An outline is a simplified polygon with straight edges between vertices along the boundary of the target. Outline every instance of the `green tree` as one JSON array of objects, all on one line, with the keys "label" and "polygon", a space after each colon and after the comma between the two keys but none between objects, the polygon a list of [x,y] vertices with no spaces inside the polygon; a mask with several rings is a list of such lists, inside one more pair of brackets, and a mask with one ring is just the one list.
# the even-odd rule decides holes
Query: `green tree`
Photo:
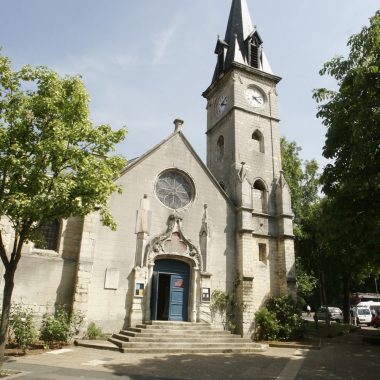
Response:
[{"label": "green tree", "polygon": [[341,272],[344,288],[344,312],[348,316],[350,283],[355,279],[368,275],[379,268],[380,258],[377,253],[380,242],[380,83],[380,10],[370,20],[370,25],[362,28],[361,32],[351,37],[348,42],[349,51],[348,58],[336,57],[325,64],[320,72],[321,75],[329,75],[336,80],[338,89],[334,91],[321,88],[314,91],[314,98],[320,104],[317,116],[322,119],[327,131],[323,155],[332,161],[325,167],[322,177],[323,190],[329,199],[326,210],[327,231],[331,246],[338,257],[340,265],[336,268]]},{"label": "green tree", "polygon": [[26,66],[17,71],[12,71],[10,59],[0,55],[0,214],[11,224],[15,233],[11,251],[7,252],[3,238],[3,233],[0,229],[0,256],[5,269],[3,297],[0,331],[0,360],[4,359],[4,352],[9,322],[9,317],[15,272],[21,257],[21,251],[24,243],[35,238],[41,225],[52,221],[57,218],[66,218],[72,216],[83,216],[95,210],[99,210],[103,224],[115,229],[115,224],[107,206],[109,195],[120,188],[113,182],[126,161],[118,156],[109,156],[116,144],[124,138],[126,132],[124,128],[114,132],[109,125],[94,126],[89,117],[89,97],[82,82],[79,77],[61,77],[56,73],[47,68]]},{"label": "green tree", "polygon": [[317,285],[317,280],[319,271],[311,264],[312,247],[315,242],[313,242],[314,236],[304,227],[309,226],[310,222],[313,218],[315,206],[319,201],[319,182],[318,165],[315,160],[303,161],[299,155],[301,148],[294,141],[290,142],[282,137],[281,142],[282,165],[285,177],[290,189],[292,201],[292,208],[295,216],[294,221],[295,244],[297,272],[297,284],[299,296],[305,299],[310,297]]},{"label": "green tree", "polygon": [[302,234],[302,223],[304,218],[307,218],[311,207],[319,198],[318,192],[319,190],[319,183],[318,164],[315,159],[303,161],[299,156],[301,149],[294,141],[290,142],[283,137],[281,139],[281,147],[282,167],[284,171],[284,175],[289,186],[292,200],[292,207],[295,217],[295,233],[296,237],[300,237]]}]

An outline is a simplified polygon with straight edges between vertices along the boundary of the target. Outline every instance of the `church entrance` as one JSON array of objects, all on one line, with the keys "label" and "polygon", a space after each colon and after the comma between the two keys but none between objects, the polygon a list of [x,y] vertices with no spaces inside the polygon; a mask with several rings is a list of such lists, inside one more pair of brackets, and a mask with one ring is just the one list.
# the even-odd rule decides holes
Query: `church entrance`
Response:
[{"label": "church entrance", "polygon": [[189,265],[181,261],[164,259],[156,260],[154,268],[152,283],[152,295],[151,304],[152,320],[184,321],[188,321],[188,308],[189,282],[190,270]]}]

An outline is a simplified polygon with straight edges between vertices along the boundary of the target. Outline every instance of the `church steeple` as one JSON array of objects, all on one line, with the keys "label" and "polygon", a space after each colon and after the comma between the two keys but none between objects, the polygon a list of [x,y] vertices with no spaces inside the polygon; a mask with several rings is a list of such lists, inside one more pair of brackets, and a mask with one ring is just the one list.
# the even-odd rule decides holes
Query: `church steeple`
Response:
[{"label": "church steeple", "polygon": [[251,19],[248,9],[247,5],[246,0],[233,0],[231,7],[229,18],[226,30],[225,41],[230,44],[234,41],[235,34],[237,36],[239,41],[245,41],[250,35],[254,30]]},{"label": "church steeple", "polygon": [[268,73],[272,73],[271,69],[262,48],[262,40],[256,28],[252,23],[246,0],[233,0],[232,3],[224,41],[222,38],[218,38],[215,52],[218,56],[217,64],[214,72],[213,83],[222,74],[228,70],[233,62],[237,62],[264,71]]}]

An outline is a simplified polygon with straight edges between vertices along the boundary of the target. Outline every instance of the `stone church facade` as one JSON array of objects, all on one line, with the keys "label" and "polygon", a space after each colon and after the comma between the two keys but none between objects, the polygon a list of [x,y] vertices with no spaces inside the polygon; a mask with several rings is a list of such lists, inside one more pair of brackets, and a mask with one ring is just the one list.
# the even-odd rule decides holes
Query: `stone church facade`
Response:
[{"label": "stone church facade", "polygon": [[[130,162],[116,182],[123,188],[123,194],[114,194],[110,199],[110,210],[117,224],[117,230],[113,231],[101,225],[99,215],[95,212],[83,219],[75,218],[57,222],[44,231],[49,249],[41,249],[30,243],[25,247],[16,278],[14,300],[31,306],[40,314],[53,309],[55,304],[64,303],[85,314],[87,322],[93,321],[105,331],[113,331],[150,320],[213,322],[210,310],[210,296],[217,289],[236,294],[245,307],[237,311],[237,322],[242,333],[249,333],[256,312],[270,295],[296,294],[292,215],[290,194],[281,169],[280,138],[276,85],[280,80],[271,70],[262,48],[262,38],[252,24],[245,0],[233,0],[225,37],[216,44],[217,63],[211,85],[202,93],[207,101],[207,165],[203,163],[184,135],[181,120],[175,120],[175,130],[166,139],[140,157]],[[3,220],[2,228],[10,244],[12,232]]]}]

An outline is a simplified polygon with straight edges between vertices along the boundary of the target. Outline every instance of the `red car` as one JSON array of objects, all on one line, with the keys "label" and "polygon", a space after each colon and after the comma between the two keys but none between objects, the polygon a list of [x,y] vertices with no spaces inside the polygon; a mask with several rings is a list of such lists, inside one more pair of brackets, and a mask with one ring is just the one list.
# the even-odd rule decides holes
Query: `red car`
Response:
[{"label": "red car", "polygon": [[371,322],[371,325],[375,327],[376,328],[380,327],[380,315],[378,314],[374,315],[373,315]]}]

